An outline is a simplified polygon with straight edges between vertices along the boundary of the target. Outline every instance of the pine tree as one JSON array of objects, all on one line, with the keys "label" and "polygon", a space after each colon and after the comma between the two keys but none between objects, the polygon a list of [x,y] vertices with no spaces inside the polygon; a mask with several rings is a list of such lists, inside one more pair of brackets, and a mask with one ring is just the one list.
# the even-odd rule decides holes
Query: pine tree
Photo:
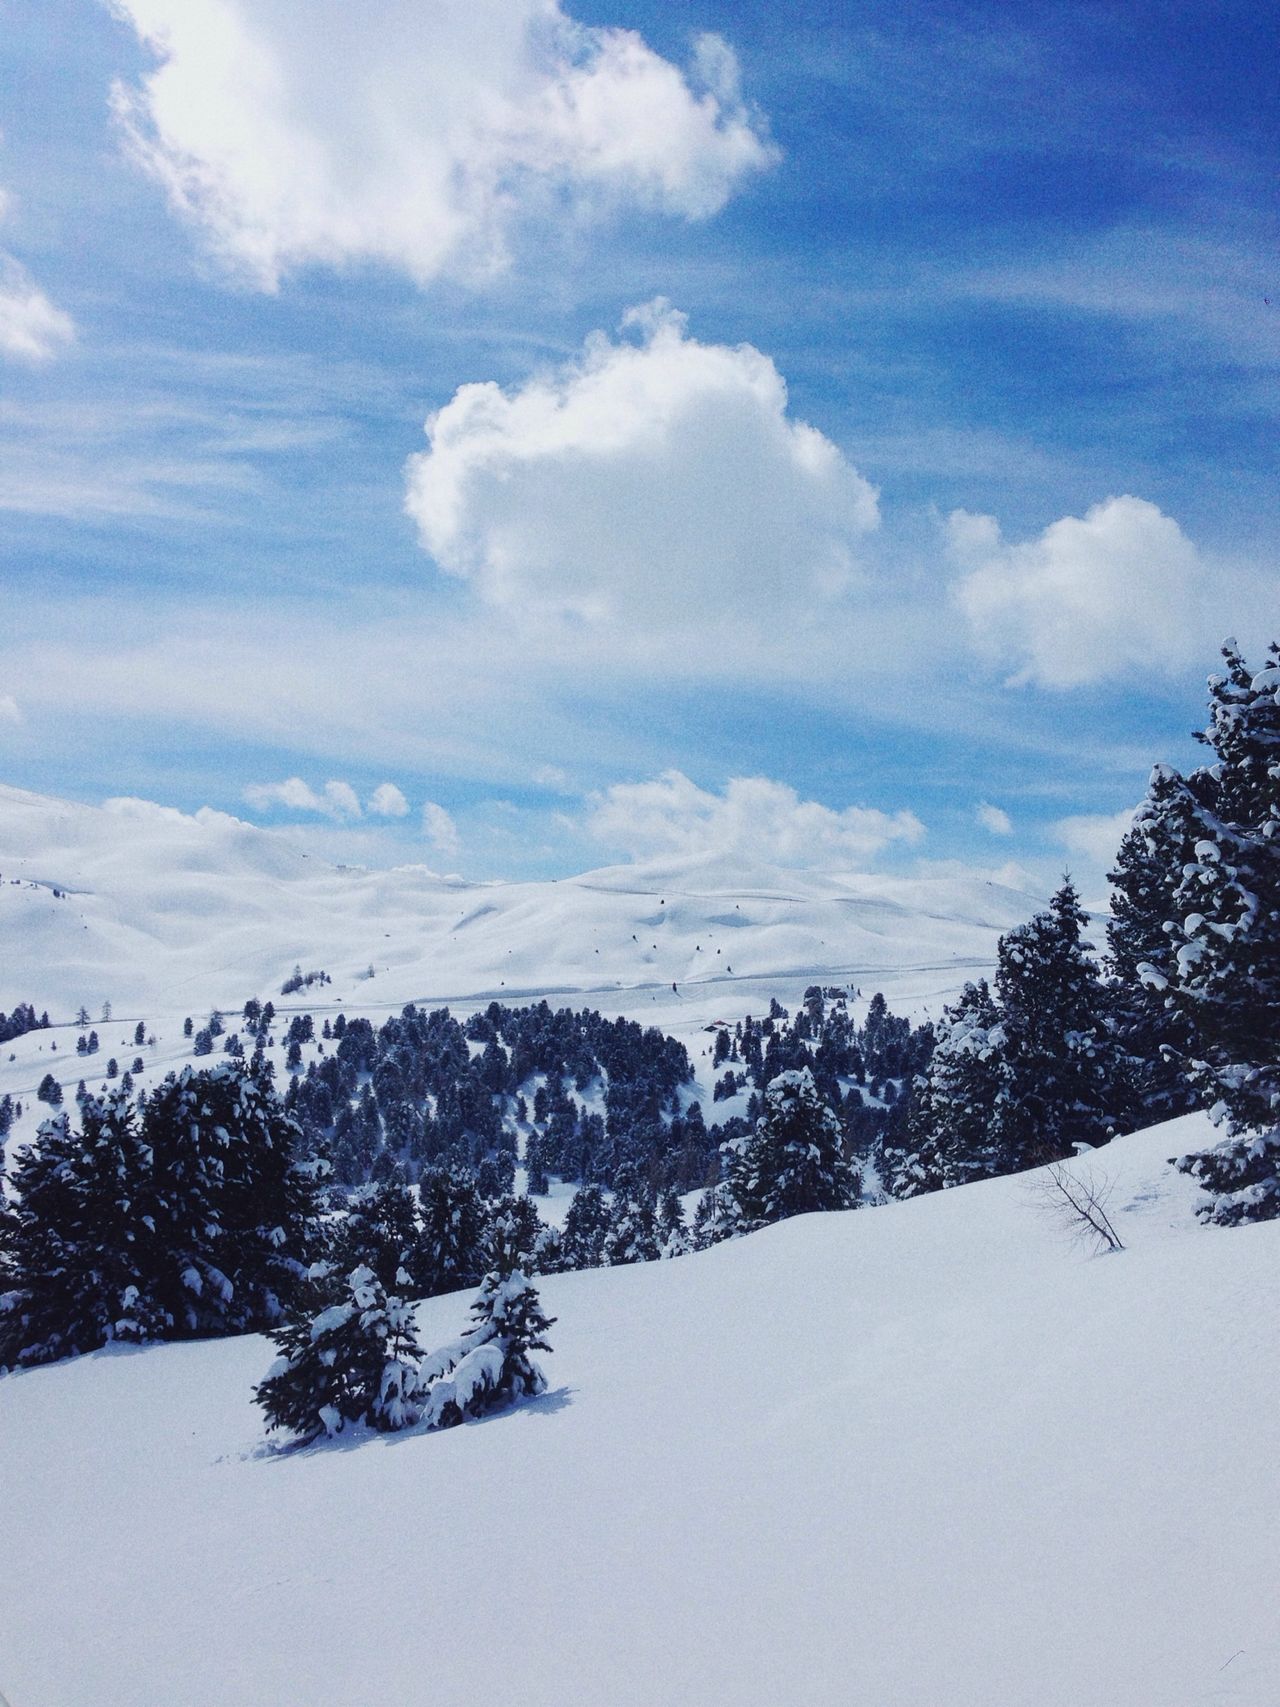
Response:
[{"label": "pine tree", "polygon": [[1217,763],[1188,780],[1198,802],[1193,846],[1174,899],[1179,941],[1173,990],[1176,1005],[1193,1028],[1201,1080],[1235,1142],[1181,1159],[1178,1166],[1199,1179],[1214,1199],[1201,1214],[1222,1224],[1280,1216],[1280,893],[1280,645],[1272,644],[1266,669],[1252,675],[1233,641],[1224,646],[1227,674],[1210,679],[1210,720],[1200,738],[1213,750]]},{"label": "pine tree", "polygon": [[751,1134],[726,1146],[728,1163],[724,1188],[732,1231],[743,1232],[801,1213],[852,1208],[858,1202],[860,1177],[848,1157],[839,1119],[821,1097],[809,1068],[786,1070],[767,1085],[762,1111]]},{"label": "pine tree", "polygon": [[548,1173],[544,1158],[543,1144],[536,1134],[531,1134],[526,1144],[525,1162],[527,1175],[527,1190],[531,1195],[546,1196],[549,1192],[549,1182]]},{"label": "pine tree", "polygon": [[154,1156],[157,1270],[154,1293],[177,1335],[237,1332],[270,1327],[290,1305],[312,1257],[317,1237],[316,1193],[328,1164],[307,1153],[299,1124],[287,1113],[265,1074],[243,1060],[230,1059],[202,1072],[188,1067],[166,1079],[148,1098],[143,1115],[143,1135]]},{"label": "pine tree", "polygon": [[152,1297],[154,1203],[151,1192],[150,1155],[138,1132],[135,1113],[121,1091],[100,1099],[86,1098],[80,1109],[81,1131],[74,1132],[65,1113],[42,1124],[36,1145],[21,1148],[9,1179],[15,1198],[3,1230],[4,1301],[0,1311],[0,1366],[37,1363],[91,1350],[115,1339],[141,1340],[163,1334],[166,1324]]},{"label": "pine tree", "polygon": [[567,1271],[601,1266],[604,1261],[604,1244],[609,1232],[611,1216],[609,1206],[602,1189],[598,1184],[591,1183],[583,1186],[575,1193],[567,1211],[562,1236],[562,1262]]},{"label": "pine tree", "polygon": [[660,1196],[657,1208],[657,1234],[661,1256],[665,1259],[687,1254],[692,1247],[689,1231],[686,1225],[683,1205],[674,1187],[667,1187]]},{"label": "pine tree", "polygon": [[[419,1349],[410,1308],[397,1297],[388,1298],[370,1268],[358,1267],[335,1289],[338,1296],[314,1313],[301,1309],[272,1336],[282,1353],[254,1393],[266,1413],[268,1429],[287,1428],[303,1442],[340,1433],[347,1425],[365,1423],[385,1431],[409,1426],[420,1418]],[[318,1273],[315,1284],[324,1290],[328,1276]]]},{"label": "pine tree", "polygon": [[424,1280],[420,1271],[421,1235],[412,1192],[394,1180],[360,1188],[351,1196],[348,1211],[333,1233],[331,1259],[342,1273],[358,1267],[370,1267],[384,1289],[404,1284],[397,1279],[403,1269],[411,1276],[409,1284],[416,1286]]},{"label": "pine tree", "polygon": [[471,1170],[458,1166],[424,1168],[420,1185],[421,1229],[412,1269],[426,1297],[476,1285],[484,1272],[483,1244],[487,1215]]},{"label": "pine tree", "polygon": [[720,1184],[704,1192],[696,1208],[689,1236],[691,1248],[697,1251],[703,1250],[739,1232],[737,1216],[724,1185]]},{"label": "pine tree", "polygon": [[619,1169],[611,1218],[603,1249],[603,1261],[611,1267],[658,1260],[662,1254],[653,1197],[630,1167]]},{"label": "pine tree", "polygon": [[510,1193],[491,1204],[482,1245],[485,1270],[506,1273],[515,1268],[531,1269],[543,1228],[536,1206],[527,1196],[518,1197]]},{"label": "pine tree", "polygon": [[1049,908],[999,939],[996,985],[1000,1014],[1001,1085],[995,1103],[991,1130],[1000,1172],[1016,1171],[1069,1154],[1075,1141],[1096,1145],[1106,1141],[1123,1120],[1121,1055],[1105,1021],[1106,1001],[1100,975],[1082,935],[1087,919],[1069,878],[1052,898]]},{"label": "pine tree", "polygon": [[1185,1012],[1180,1011],[1171,989],[1177,975],[1176,896],[1184,867],[1193,854],[1197,805],[1187,782],[1170,766],[1158,765],[1152,771],[1147,794],[1121,844],[1110,879],[1112,887],[1111,917],[1107,927],[1111,1006],[1116,1036],[1132,1086],[1136,1123],[1151,1123],[1189,1111],[1200,1101],[1189,1070],[1195,1032]]},{"label": "pine tree", "polygon": [[985,980],[966,985],[958,1001],[944,1010],[932,1056],[914,1092],[898,1146],[885,1148],[882,1170],[883,1184],[891,1196],[905,1198],[987,1177],[1000,1171],[997,1148],[992,1135],[993,1116],[1001,1082],[999,1015]]},{"label": "pine tree", "polygon": [[506,1275],[488,1274],[472,1306],[473,1325],[462,1340],[426,1361],[423,1374],[431,1379],[425,1395],[423,1418],[430,1427],[453,1426],[470,1417],[479,1417],[546,1391],[545,1375],[529,1353],[552,1350],[544,1336],[555,1321],[544,1314],[537,1291],[518,1268]]}]

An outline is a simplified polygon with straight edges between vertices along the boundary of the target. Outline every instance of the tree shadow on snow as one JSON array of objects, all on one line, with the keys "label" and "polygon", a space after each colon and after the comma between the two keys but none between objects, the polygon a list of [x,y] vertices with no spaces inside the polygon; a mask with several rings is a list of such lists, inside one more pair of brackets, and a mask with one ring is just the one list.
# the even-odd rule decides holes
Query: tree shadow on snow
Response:
[{"label": "tree shadow on snow", "polygon": [[467,1419],[453,1429],[427,1429],[419,1425],[392,1432],[383,1432],[364,1425],[349,1426],[339,1434],[310,1441],[265,1439],[238,1454],[229,1454],[217,1461],[277,1463],[284,1460],[324,1453],[351,1451],[372,1443],[393,1447],[430,1434],[451,1434],[460,1429],[476,1428],[502,1422],[522,1414],[550,1416],[566,1408],[573,1402],[575,1389],[564,1386],[481,1417]]}]

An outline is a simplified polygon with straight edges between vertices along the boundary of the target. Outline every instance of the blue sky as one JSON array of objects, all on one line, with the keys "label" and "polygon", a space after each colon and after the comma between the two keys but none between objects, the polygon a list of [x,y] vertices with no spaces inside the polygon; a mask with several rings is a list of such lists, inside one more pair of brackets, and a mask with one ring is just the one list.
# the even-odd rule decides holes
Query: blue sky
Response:
[{"label": "blue sky", "polygon": [[0,0],[0,779],[91,801],[126,792],[293,827],[342,857],[423,860],[476,875],[553,875],[618,858],[708,846],[896,868],[946,860],[1095,870],[1154,758],[1191,762],[1204,676],[1228,631],[1259,651],[1280,616],[1277,517],[1276,15],[1262,6],[556,6],[552,0],[371,0],[356,10],[332,0]]}]

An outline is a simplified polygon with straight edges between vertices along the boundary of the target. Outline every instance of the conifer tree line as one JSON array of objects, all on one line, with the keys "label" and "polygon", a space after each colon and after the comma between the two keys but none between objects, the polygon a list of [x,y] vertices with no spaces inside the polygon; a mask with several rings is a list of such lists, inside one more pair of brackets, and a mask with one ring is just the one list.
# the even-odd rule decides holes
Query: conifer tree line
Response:
[{"label": "conifer tree line", "polygon": [[[427,1297],[481,1284],[487,1274],[518,1268],[528,1274],[661,1260],[803,1210],[848,1206],[858,1199],[859,1175],[849,1158],[892,1119],[896,1089],[926,1056],[931,1036],[891,1014],[877,995],[861,1029],[850,1020],[844,992],[814,989],[793,1022],[776,1001],[767,1017],[718,1032],[716,1052],[743,1075],[748,1110],[700,1139],[698,1177],[715,1181],[690,1228],[674,1180],[682,1177],[697,1105],[680,1114],[675,1092],[690,1074],[685,1048],[660,1034],[535,1006],[515,1041],[542,1041],[508,1063],[495,1026],[510,1010],[473,1016],[464,1030],[446,1014],[408,1009],[380,1033],[398,1040],[400,1055],[377,1052],[368,1022],[326,1024],[344,1071],[404,1070],[407,1036],[430,1040],[412,1069],[438,1086],[419,1117],[431,1121],[476,1062],[500,1085],[518,1070],[541,1078],[532,1098],[486,1088],[488,1110],[460,1143],[414,1175],[384,1149],[368,1183],[352,1187],[333,1180],[323,1132],[307,1131],[294,1113],[303,1080],[295,1071],[282,1098],[265,1048],[274,1013],[249,1003],[250,1051],[229,1051],[217,1065],[189,1067],[134,1097],[126,1074],[94,1096],[80,1086],[75,1107],[59,1110],[11,1160],[0,1227],[0,1368],[44,1362],[120,1340],[169,1339],[267,1329],[299,1309],[316,1313],[316,1274],[368,1271],[385,1296]],[[570,1108],[575,1122],[599,1121],[610,1153],[609,1184],[587,1178],[573,1195],[562,1228],[546,1225],[531,1198],[514,1192],[516,1134],[508,1122],[523,1115],[529,1187],[546,1190],[549,1165],[571,1172],[555,1130],[557,1110]],[[605,1059],[582,1048],[573,1079],[563,1080],[565,1040],[598,1027]],[[604,1067],[606,1117],[586,1114],[566,1086],[588,1086]],[[641,1144],[630,1141],[636,1107],[649,1110]],[[720,1144],[731,1161],[721,1182]]]},{"label": "conifer tree line", "polygon": [[318,1193],[327,1165],[302,1149],[301,1134],[264,1074],[239,1061],[202,1073],[187,1067],[134,1101],[122,1085],[79,1101],[77,1128],[67,1110],[42,1123],[35,1145],[20,1147],[8,1170],[6,1202],[0,1208],[0,1368],[45,1362],[108,1343],[217,1335],[263,1328],[277,1321],[300,1288],[318,1224]]},{"label": "conifer tree line", "polygon": [[1096,964],[1082,935],[1086,920],[1069,881],[1044,912],[1000,940],[995,988],[972,983],[943,1015],[929,1068],[915,1085],[900,1142],[886,1151],[886,1184],[903,1197],[1048,1161],[1114,1136],[1205,1105],[1231,1136],[1227,1142],[1176,1161],[1210,1193],[1201,1216],[1224,1225],[1280,1215],[1280,706],[1280,647],[1273,643],[1264,669],[1253,672],[1232,640],[1224,648],[1225,672],[1209,678],[1209,724],[1197,735],[1214,760],[1184,777],[1168,765],[1156,765],[1143,803],[1122,842],[1111,877],[1114,897],[1104,959]]},{"label": "conifer tree line", "polygon": [[0,1045],[37,1030],[50,1028],[49,1014],[43,1011],[38,1018],[33,1004],[20,1001],[8,1015],[0,1010]]},{"label": "conifer tree line", "polygon": [[[1075,887],[1066,880],[1045,910],[1000,938],[994,980],[970,983],[935,1026],[911,1026],[876,995],[858,1026],[845,989],[810,986],[794,1018],[775,1000],[766,1018],[713,1027],[717,1101],[736,1110],[710,1129],[683,1093],[694,1074],[684,1046],[651,1028],[567,1010],[491,1006],[465,1021],[410,1006],[375,1030],[368,1020],[292,1015],[286,1033],[290,1082],[281,1097],[265,1050],[277,1018],[271,1003],[247,1002],[241,1028],[229,1032],[216,1012],[193,1038],[204,1054],[225,1038],[218,1065],[184,1070],[135,1098],[127,1072],[67,1111],[52,1074],[36,1093],[56,1111],[10,1162],[0,1214],[0,1368],[42,1362],[117,1341],[260,1331],[317,1311],[319,1276],[345,1276],[352,1319],[391,1300],[478,1286],[490,1277],[670,1258],[799,1213],[852,1207],[870,1194],[909,1196],[1035,1165],[1204,1105],[1227,1131],[1224,1143],[1176,1161],[1205,1187],[1204,1218],[1225,1224],[1280,1215],[1280,647],[1256,673],[1228,642],[1223,673],[1209,679],[1208,763],[1186,776],[1160,765],[1116,859],[1105,953],[1095,956]],[[561,1229],[551,1228],[513,1187],[520,1132],[530,1190],[541,1196],[553,1175],[578,1186]],[[687,1227],[679,1192],[707,1187]],[[0,1137],[15,1112],[0,1100]]]}]

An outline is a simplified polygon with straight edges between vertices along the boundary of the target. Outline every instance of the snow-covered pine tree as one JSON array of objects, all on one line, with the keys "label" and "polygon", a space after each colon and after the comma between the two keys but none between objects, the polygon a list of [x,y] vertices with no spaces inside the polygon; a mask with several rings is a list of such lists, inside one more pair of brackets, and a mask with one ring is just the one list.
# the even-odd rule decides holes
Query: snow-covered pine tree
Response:
[{"label": "snow-covered pine tree", "polygon": [[679,1196],[673,1187],[668,1186],[658,1198],[656,1228],[661,1257],[667,1259],[687,1254],[692,1248],[689,1231],[686,1225],[684,1209]]},{"label": "snow-covered pine tree", "polygon": [[991,1130],[1000,1172],[1012,1172],[1067,1155],[1076,1141],[1096,1145],[1108,1140],[1123,1119],[1124,1083],[1120,1053],[1106,1021],[1106,1000],[1099,972],[1082,933],[1088,921],[1069,878],[1052,898],[1049,908],[999,939],[996,984],[999,1012],[1001,1083],[994,1106]]},{"label": "snow-covered pine tree", "polygon": [[473,1325],[461,1340],[426,1361],[423,1374],[431,1378],[423,1402],[423,1420],[432,1427],[451,1427],[470,1417],[478,1417],[546,1391],[546,1378],[530,1352],[552,1350],[544,1336],[555,1321],[543,1312],[538,1293],[523,1272],[516,1268],[506,1275],[489,1273],[472,1305]]},{"label": "snow-covered pine tree", "polygon": [[218,1334],[270,1327],[288,1306],[312,1256],[316,1230],[315,1195],[327,1165],[304,1153],[301,1129],[285,1109],[262,1069],[231,1057],[213,1068],[170,1075],[146,1100],[142,1134],[154,1157],[157,1268],[154,1294],[177,1334]]},{"label": "snow-covered pine tree", "polygon": [[1153,1123],[1189,1111],[1201,1100],[1190,1075],[1193,1027],[1170,991],[1177,974],[1175,930],[1176,896],[1185,864],[1193,857],[1197,803],[1187,782],[1174,768],[1158,764],[1152,771],[1146,795],[1120,845],[1110,880],[1112,887],[1111,916],[1107,928],[1110,1011],[1132,1094],[1135,1124]]},{"label": "snow-covered pine tree", "polygon": [[388,1298],[372,1270],[363,1266],[352,1271],[340,1285],[334,1286],[326,1269],[314,1273],[312,1303],[322,1307],[298,1309],[272,1337],[282,1353],[253,1394],[266,1414],[268,1429],[286,1428],[303,1442],[339,1433],[348,1425],[364,1423],[384,1431],[413,1425],[420,1417],[420,1357],[411,1308],[398,1297]]},{"label": "snow-covered pine tree", "polygon": [[889,1195],[905,1198],[991,1176],[1001,1170],[991,1132],[994,1109],[1001,1082],[999,1017],[987,983],[967,983],[958,1001],[944,1010],[930,1062],[913,1095],[900,1142],[883,1153],[882,1180]]},{"label": "snow-covered pine tree", "polygon": [[737,1220],[729,1205],[726,1189],[723,1184],[719,1184],[703,1193],[695,1210],[689,1237],[691,1249],[700,1251],[732,1235],[737,1229]]},{"label": "snow-covered pine tree", "polygon": [[509,1194],[494,1200],[490,1207],[488,1221],[482,1243],[486,1272],[508,1273],[516,1268],[531,1269],[543,1228],[536,1206],[528,1197]]},{"label": "snow-covered pine tree", "polygon": [[604,1261],[603,1252],[611,1221],[609,1205],[599,1184],[590,1183],[582,1186],[575,1194],[566,1213],[561,1245],[561,1261],[567,1271],[601,1266]]},{"label": "snow-covered pine tree", "polygon": [[487,1216],[473,1173],[465,1167],[451,1165],[425,1167],[420,1180],[421,1230],[413,1270],[426,1297],[478,1284],[485,1270],[483,1247]]},{"label": "snow-covered pine tree", "polygon": [[1218,762],[1188,780],[1199,801],[1191,857],[1183,868],[1174,903],[1179,938],[1173,992],[1176,1003],[1193,1028],[1202,1082],[1235,1141],[1179,1161],[1214,1197],[1201,1213],[1221,1225],[1280,1216],[1280,895],[1280,646],[1273,642],[1266,668],[1253,675],[1233,641],[1224,646],[1227,673],[1210,679],[1210,720],[1201,737],[1212,749]]},{"label": "snow-covered pine tree", "polygon": [[761,1113],[751,1134],[726,1144],[727,1164],[723,1189],[731,1231],[744,1232],[800,1213],[852,1208],[860,1194],[860,1174],[846,1155],[846,1140],[836,1113],[823,1101],[808,1067],[782,1072],[766,1086]]},{"label": "snow-covered pine tree", "polygon": [[420,1231],[413,1194],[396,1180],[359,1187],[350,1197],[347,1215],[338,1222],[332,1235],[330,1259],[341,1273],[361,1266],[370,1267],[384,1288],[396,1288],[400,1271],[407,1269],[415,1286],[421,1283],[418,1259],[421,1254]]},{"label": "snow-covered pine tree", "polygon": [[604,1242],[603,1261],[610,1267],[660,1260],[662,1252],[653,1196],[632,1166],[625,1165],[618,1171],[609,1229]]},{"label": "snow-covered pine tree", "polygon": [[81,1131],[73,1132],[66,1113],[42,1123],[35,1145],[21,1148],[9,1179],[15,1197],[0,1233],[0,1367],[34,1364],[94,1349],[114,1339],[138,1340],[162,1335],[167,1325],[149,1287],[154,1261],[150,1155],[138,1132],[135,1111],[118,1089],[101,1098],[86,1098],[80,1109]]}]

